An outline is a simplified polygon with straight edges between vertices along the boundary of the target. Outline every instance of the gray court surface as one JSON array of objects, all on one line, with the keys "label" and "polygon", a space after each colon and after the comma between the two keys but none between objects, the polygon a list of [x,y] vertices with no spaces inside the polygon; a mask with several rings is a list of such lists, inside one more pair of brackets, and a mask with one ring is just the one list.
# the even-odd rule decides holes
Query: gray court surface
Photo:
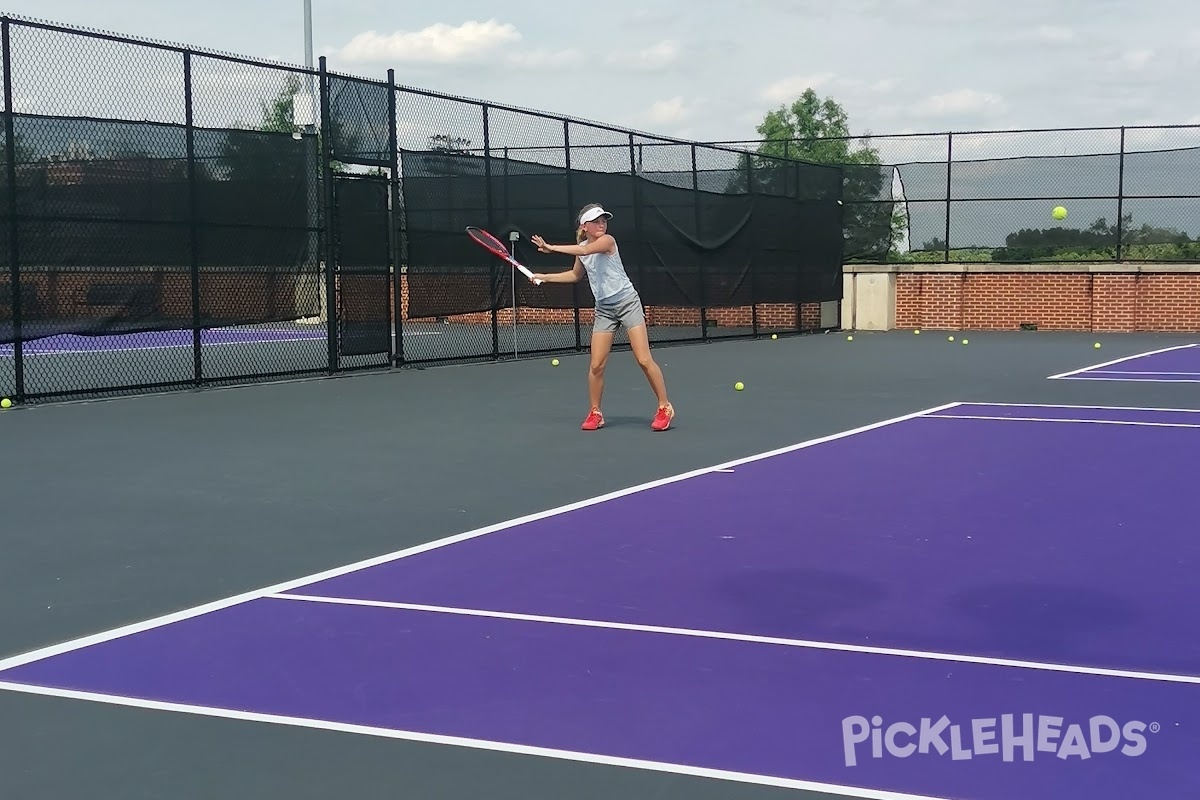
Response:
[{"label": "gray court surface", "polygon": [[[1047,380],[1048,376],[1129,355],[1198,340],[1196,336],[970,332],[965,346],[942,331],[832,334],[657,348],[678,415],[675,430],[661,435],[648,431],[655,401],[629,352],[613,354],[604,404],[609,426],[597,434],[578,430],[585,413],[587,353],[492,364],[474,364],[27,407],[0,412],[0,444],[4,452],[2,557],[0,561],[0,659],[566,504],[954,401],[1200,408],[1200,399],[1187,384]],[[760,799],[811,797],[803,792],[596,764],[125,707],[0,691],[0,800],[49,800],[394,798],[454,800],[559,798]],[[878,456],[905,470],[905,453],[881,452]]]}]

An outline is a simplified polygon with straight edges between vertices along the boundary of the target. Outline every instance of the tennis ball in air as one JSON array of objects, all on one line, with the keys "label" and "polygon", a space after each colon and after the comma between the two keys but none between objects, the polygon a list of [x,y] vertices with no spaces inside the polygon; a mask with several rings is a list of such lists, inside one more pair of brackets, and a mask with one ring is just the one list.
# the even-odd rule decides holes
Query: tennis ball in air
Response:
[{"label": "tennis ball in air", "polygon": [[560,361],[556,358],[551,361],[553,366],[558,366]]},{"label": "tennis ball in air", "polygon": [[1057,206],[1053,209],[1052,214],[1053,218],[1057,220],[1062,220],[1066,218],[1068,214],[1067,210],[1062,206]]},{"label": "tennis ball in air", "polygon": [[742,391],[744,388],[744,384],[740,381],[736,383],[734,387],[736,391]]}]

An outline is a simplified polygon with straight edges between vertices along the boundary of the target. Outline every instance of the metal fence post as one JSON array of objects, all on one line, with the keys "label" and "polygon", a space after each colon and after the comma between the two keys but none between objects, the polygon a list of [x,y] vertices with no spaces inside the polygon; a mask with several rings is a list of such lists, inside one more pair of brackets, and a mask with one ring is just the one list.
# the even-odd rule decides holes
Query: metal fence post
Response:
[{"label": "metal fence post", "polygon": [[[564,218],[573,218],[577,205],[573,185],[571,150],[570,139],[570,120],[563,119],[564,162],[566,177],[566,189],[568,207]],[[575,348],[577,352],[582,352],[581,312],[579,296],[580,287],[579,283],[571,283],[571,287],[575,337]]]},{"label": "metal fence post", "polygon": [[944,248],[944,263],[949,263],[950,259],[951,202],[953,143],[953,132],[947,132],[947,147],[946,178],[947,182],[946,193],[945,233]]},{"label": "metal fence post", "polygon": [[1119,165],[1118,180],[1117,207],[1116,248],[1115,256],[1117,264],[1123,260],[1123,214],[1125,151],[1126,141],[1125,143],[1126,130],[1125,126],[1121,126],[1120,133]]},{"label": "metal fence post", "polygon": [[[488,230],[494,230],[492,188],[492,169],[491,156],[489,106],[485,102],[482,106],[483,143],[484,159],[486,215]],[[490,275],[489,294],[491,309],[491,317],[493,352],[493,358],[498,359],[500,355],[498,336],[498,305],[499,263],[494,259],[489,259]],[[514,329],[514,352],[516,343]],[[514,326],[515,324],[515,307],[514,309]]]},{"label": "metal fence post", "polygon": [[[697,150],[694,142],[690,147],[693,213],[696,239],[701,239],[701,216],[698,179]],[[697,267],[699,294],[699,311],[702,341],[708,339],[706,275],[702,262],[698,261]]]},{"label": "metal fence post", "polygon": [[9,220],[8,225],[11,297],[15,377],[14,400],[19,403],[25,398],[24,374],[20,260],[19,244],[18,197],[16,175],[16,147],[13,117],[13,100],[10,19],[5,16],[0,23],[0,42],[2,49],[4,80],[4,124],[5,128],[6,176],[8,187]]},{"label": "metal fence post", "polygon": [[[634,226],[639,242],[644,244],[644,230],[642,224],[642,213],[640,199],[640,193],[638,167],[639,163],[636,156],[635,139],[633,133],[628,133],[628,143],[630,162],[630,173],[631,177]],[[644,258],[638,258],[637,269],[641,291],[645,295],[645,275]],[[651,320],[647,319],[647,327],[650,328]]]},{"label": "metal fence post", "polygon": [[395,80],[395,70],[390,68],[387,72],[388,87],[389,143],[389,156],[391,175],[389,183],[389,255],[391,260],[393,313],[394,319],[392,328],[394,340],[391,356],[392,365],[404,364],[403,285],[403,233],[397,229],[402,212],[400,205],[400,189],[401,173],[398,143]]},{"label": "metal fence post", "polygon": [[324,186],[324,201],[323,228],[325,235],[324,255],[325,259],[325,268],[324,272],[326,292],[325,308],[326,312],[328,372],[338,371],[338,340],[339,317],[337,306],[336,260],[337,256],[337,230],[332,163],[333,141],[327,65],[327,57],[321,56],[319,60],[319,81],[321,122],[320,126],[321,158],[320,163]]},{"label": "metal fence post", "polygon": [[192,61],[192,51],[184,51],[185,128],[187,161],[189,237],[189,260],[192,313],[192,339],[194,384],[199,387],[204,381],[203,372],[201,337],[201,298],[199,260],[198,207],[196,172]]}]

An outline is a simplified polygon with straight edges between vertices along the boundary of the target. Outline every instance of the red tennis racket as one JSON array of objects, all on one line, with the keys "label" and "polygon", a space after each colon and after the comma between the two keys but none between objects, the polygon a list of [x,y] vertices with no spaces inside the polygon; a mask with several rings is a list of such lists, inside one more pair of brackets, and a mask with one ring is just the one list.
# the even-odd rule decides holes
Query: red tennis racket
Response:
[{"label": "red tennis racket", "polygon": [[504,244],[497,237],[479,227],[469,226],[466,229],[467,234],[478,244],[503,260],[511,264],[518,269],[528,278],[536,284],[540,285],[543,281],[534,278],[533,272],[519,262],[512,258]]}]

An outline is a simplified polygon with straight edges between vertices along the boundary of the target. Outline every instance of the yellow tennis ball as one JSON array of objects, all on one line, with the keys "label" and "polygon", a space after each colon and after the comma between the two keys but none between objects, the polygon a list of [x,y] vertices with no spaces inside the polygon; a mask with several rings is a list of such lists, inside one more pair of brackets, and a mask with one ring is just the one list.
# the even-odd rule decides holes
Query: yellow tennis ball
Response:
[{"label": "yellow tennis ball", "polygon": [[1053,209],[1052,214],[1053,218],[1057,220],[1062,220],[1066,218],[1068,214],[1067,210],[1062,206],[1057,206]]},{"label": "yellow tennis ball", "polygon": [[847,341],[853,341],[853,335],[848,335],[847,337]]},{"label": "yellow tennis ball", "polygon": [[948,336],[948,341],[953,342],[955,339],[956,338],[952,335],[950,336]]},{"label": "yellow tennis ball", "polygon": [[915,335],[919,335],[921,333],[920,329],[915,329],[914,332]]},{"label": "yellow tennis ball", "polygon": [[12,401],[8,398],[3,398],[0,402],[0,407],[4,408],[8,408],[12,406]]},{"label": "yellow tennis ball", "polygon": [[961,343],[962,345],[966,345],[968,344],[968,340],[967,339],[963,339]]},{"label": "yellow tennis ball", "polygon": [[739,382],[735,383],[735,387],[734,387],[736,391],[741,391],[745,388],[743,383],[739,381]]},{"label": "yellow tennis ball", "polygon": [[560,361],[556,358],[551,361],[553,366],[558,366]]},{"label": "yellow tennis ball", "polygon": [[1098,342],[1097,341],[1094,345],[1095,350],[1096,349],[1100,349],[1101,348],[1101,344]]},{"label": "yellow tennis ball", "polygon": [[772,334],[771,337],[772,340],[776,340],[778,338],[777,334]]}]

